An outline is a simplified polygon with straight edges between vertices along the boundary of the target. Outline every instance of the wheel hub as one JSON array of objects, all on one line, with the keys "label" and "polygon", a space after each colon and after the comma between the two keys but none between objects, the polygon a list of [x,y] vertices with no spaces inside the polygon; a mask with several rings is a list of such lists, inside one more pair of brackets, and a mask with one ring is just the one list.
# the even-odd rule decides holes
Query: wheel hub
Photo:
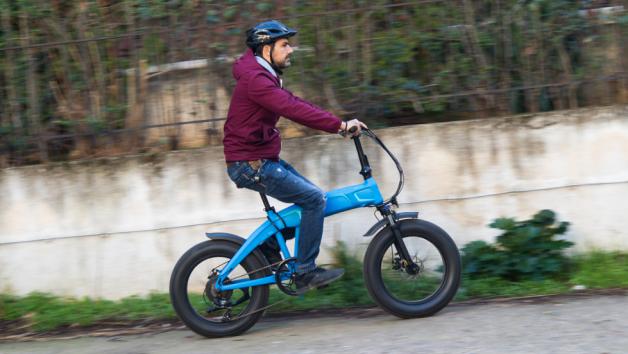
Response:
[{"label": "wheel hub", "polygon": [[415,276],[421,272],[421,267],[415,258],[410,264],[405,260],[404,260],[399,257],[394,257],[392,264],[392,269],[407,273],[408,275]]},{"label": "wheel hub", "polygon": [[[223,291],[218,291],[215,286],[218,278],[218,274],[212,274],[208,279],[205,289],[205,295],[217,306],[222,307],[226,307],[230,306],[230,300],[233,294],[233,290]],[[228,277],[226,280],[228,281]]]},{"label": "wheel hub", "polygon": [[420,270],[420,266],[417,263],[413,262],[405,267],[405,269],[406,273],[413,276],[419,274]]}]

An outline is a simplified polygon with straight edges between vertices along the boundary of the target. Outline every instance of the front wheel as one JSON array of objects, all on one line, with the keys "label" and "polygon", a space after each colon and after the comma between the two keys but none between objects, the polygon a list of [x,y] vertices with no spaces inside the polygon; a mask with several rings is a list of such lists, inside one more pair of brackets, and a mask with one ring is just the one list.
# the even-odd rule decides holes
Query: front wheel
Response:
[{"label": "front wheel", "polygon": [[412,259],[411,264],[403,260],[395,246],[395,237],[390,227],[385,228],[378,233],[368,247],[364,261],[364,275],[366,286],[371,297],[378,305],[388,312],[401,318],[424,317],[432,315],[439,311],[449,303],[456,293],[459,286],[461,268],[459,252],[454,242],[446,232],[437,226],[424,220],[413,219],[398,221],[402,239]]}]

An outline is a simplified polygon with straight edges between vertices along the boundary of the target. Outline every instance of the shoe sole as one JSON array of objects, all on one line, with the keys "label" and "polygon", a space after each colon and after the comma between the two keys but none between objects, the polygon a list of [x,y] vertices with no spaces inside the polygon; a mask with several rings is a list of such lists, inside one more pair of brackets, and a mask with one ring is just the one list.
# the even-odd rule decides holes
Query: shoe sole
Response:
[{"label": "shoe sole", "polygon": [[337,280],[343,276],[344,272],[337,276],[326,280],[326,281],[322,282],[319,284],[313,286],[309,286],[301,289],[298,289],[295,291],[297,295],[301,295],[313,289],[321,289],[326,287],[331,283]]}]

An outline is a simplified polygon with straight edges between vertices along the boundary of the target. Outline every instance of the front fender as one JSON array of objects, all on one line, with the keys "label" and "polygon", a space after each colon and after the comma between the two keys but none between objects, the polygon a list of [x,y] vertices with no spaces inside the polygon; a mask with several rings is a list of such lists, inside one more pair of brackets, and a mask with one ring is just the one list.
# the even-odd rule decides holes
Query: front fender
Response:
[{"label": "front fender", "polygon": [[[228,233],[206,233],[206,237],[212,240],[220,240],[234,243],[240,246],[242,246],[246,240],[240,236]],[[258,247],[252,253],[255,257],[259,259],[261,263],[265,266],[269,266],[270,264],[267,259]]]},{"label": "front fender", "polygon": [[[373,236],[376,232],[382,228],[387,224],[387,220],[385,219],[381,219],[383,220],[380,220],[369,229],[363,236],[364,237],[368,237]],[[414,219],[418,218],[418,212],[397,212],[396,215],[398,220],[407,219]]]}]

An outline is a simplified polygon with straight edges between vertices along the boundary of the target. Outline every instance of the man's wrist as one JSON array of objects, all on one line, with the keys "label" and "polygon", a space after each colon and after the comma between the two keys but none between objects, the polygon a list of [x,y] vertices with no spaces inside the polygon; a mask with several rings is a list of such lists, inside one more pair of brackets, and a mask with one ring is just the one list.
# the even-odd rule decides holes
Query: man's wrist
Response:
[{"label": "man's wrist", "polygon": [[340,126],[339,131],[340,132],[346,131],[347,125],[348,124],[344,121],[342,121]]}]

